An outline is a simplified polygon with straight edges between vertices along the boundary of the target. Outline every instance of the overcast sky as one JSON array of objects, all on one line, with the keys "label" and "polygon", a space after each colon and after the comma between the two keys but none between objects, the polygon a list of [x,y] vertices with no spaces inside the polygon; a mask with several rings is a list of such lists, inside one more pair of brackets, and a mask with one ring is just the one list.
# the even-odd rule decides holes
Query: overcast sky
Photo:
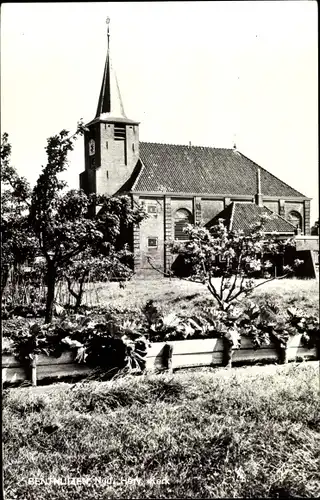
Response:
[{"label": "overcast sky", "polygon": [[[8,132],[13,149],[12,160],[19,172],[34,184],[46,159],[44,149],[47,138],[65,128],[74,132],[78,119],[91,120],[95,115],[106,52],[106,18],[110,16],[111,50],[127,117],[140,121],[140,140],[145,141],[225,147],[232,147],[235,137],[238,150],[305,195],[313,198],[311,223],[318,217],[318,84],[317,3],[313,1],[197,2],[42,3],[11,3],[2,5],[1,34],[1,129]],[[83,143],[81,138],[70,158],[70,166],[66,177],[71,187],[78,187],[78,176],[84,167]]]}]

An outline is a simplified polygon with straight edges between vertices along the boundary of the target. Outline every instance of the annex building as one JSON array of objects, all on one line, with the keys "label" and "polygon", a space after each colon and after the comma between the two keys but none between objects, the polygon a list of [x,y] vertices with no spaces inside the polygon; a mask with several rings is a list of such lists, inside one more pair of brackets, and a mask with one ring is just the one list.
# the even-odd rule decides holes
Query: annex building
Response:
[{"label": "annex building", "polygon": [[124,110],[117,79],[111,63],[108,32],[108,47],[101,89],[95,118],[87,124],[88,131],[84,135],[85,169],[80,175],[80,186],[85,192],[110,195],[127,194],[136,202],[144,205],[149,217],[135,228],[130,236],[135,258],[135,272],[145,275],[155,272],[147,261],[149,256],[157,268],[167,271],[171,268],[172,258],[165,246],[165,241],[184,238],[183,228],[186,223],[202,221],[207,224],[222,217],[231,228],[244,230],[258,219],[260,213],[266,210],[275,215],[268,230],[275,231],[280,236],[289,237],[297,233],[310,235],[310,199],[252,161],[235,148],[220,148],[140,142],[139,137],[139,122],[127,117]]}]

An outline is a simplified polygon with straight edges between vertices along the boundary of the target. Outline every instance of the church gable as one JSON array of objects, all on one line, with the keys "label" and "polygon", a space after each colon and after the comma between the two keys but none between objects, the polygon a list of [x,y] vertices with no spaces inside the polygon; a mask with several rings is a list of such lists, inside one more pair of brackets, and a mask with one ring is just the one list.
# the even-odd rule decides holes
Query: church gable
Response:
[{"label": "church gable", "polygon": [[[140,142],[140,157],[143,167],[136,181],[132,186],[132,191],[139,192],[192,193],[218,195],[239,195],[252,196],[256,191],[256,181],[258,165],[239,152],[232,149],[163,144]],[[294,197],[305,197],[304,195],[291,187],[261,167],[261,180],[262,194],[281,198]]]}]

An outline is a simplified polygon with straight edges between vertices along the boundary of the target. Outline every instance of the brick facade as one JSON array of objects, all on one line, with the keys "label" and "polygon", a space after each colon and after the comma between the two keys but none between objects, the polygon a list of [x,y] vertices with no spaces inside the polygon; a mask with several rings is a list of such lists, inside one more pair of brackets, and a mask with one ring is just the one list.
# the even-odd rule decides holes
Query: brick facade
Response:
[{"label": "brick facade", "polygon": [[304,203],[304,234],[306,235],[310,235],[311,233],[310,214],[310,200],[305,200]]},{"label": "brick facade", "polygon": [[[165,243],[173,239],[173,228],[172,215],[171,198],[165,195],[164,202],[164,237]],[[172,256],[169,249],[165,245],[164,250],[164,271],[169,272],[172,264]]]},{"label": "brick facade", "polygon": [[[136,271],[140,269],[141,265],[141,261],[140,240],[140,225],[134,225],[133,228],[133,243],[134,263],[134,271]],[[139,204],[139,197],[137,196],[132,196],[133,203],[135,203]]]},{"label": "brick facade", "polygon": [[[139,233],[137,228],[134,233],[135,249],[135,253],[145,249],[144,258],[135,260],[138,274],[144,277],[155,277],[158,273],[153,271],[146,259],[146,255],[150,255],[150,251],[146,251],[147,247],[147,240],[151,233],[158,235],[159,241],[158,248],[152,252],[152,257],[158,268],[166,272],[170,270],[174,259],[170,252],[162,242],[169,241],[174,239],[174,218],[176,211],[182,208],[192,212],[194,222],[198,222],[202,221],[207,222],[215,216],[233,201],[242,201],[247,203],[252,200],[239,200],[239,197],[225,197],[218,200],[216,198],[210,199],[204,199],[199,196],[191,198],[179,198],[163,195],[163,219],[154,220],[150,223],[142,222]],[[273,211],[284,217],[291,211],[295,211],[301,213],[303,217],[305,234],[310,234],[310,201],[300,202],[295,202],[281,199],[265,202],[265,205]],[[140,196],[134,199],[139,199],[140,203],[146,204],[146,199]],[[148,204],[152,203],[152,198],[148,197]]]}]

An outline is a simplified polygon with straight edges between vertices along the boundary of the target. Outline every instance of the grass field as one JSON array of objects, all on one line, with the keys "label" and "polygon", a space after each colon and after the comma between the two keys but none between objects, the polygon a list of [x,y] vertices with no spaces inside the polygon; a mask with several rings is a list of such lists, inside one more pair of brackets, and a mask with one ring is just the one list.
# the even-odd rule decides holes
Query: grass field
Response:
[{"label": "grass field", "polygon": [[[249,497],[282,498],[294,497],[315,498],[320,495],[320,417],[318,361],[282,366],[262,366],[241,368],[193,370],[169,375],[128,376],[104,383],[55,384],[49,387],[9,389],[3,392],[3,465],[6,500],[79,500],[122,498],[219,498]],[[151,298],[165,312],[174,311],[192,314],[204,305],[213,304],[211,296],[205,286],[180,280],[134,280],[121,289],[116,283],[96,285],[91,301],[98,305],[132,309],[140,308]],[[268,299],[283,307],[294,306],[305,309],[311,314],[318,315],[319,293],[319,280],[280,280],[257,289],[252,297],[258,302]]]},{"label": "grass field", "polygon": [[310,362],[285,366],[207,370],[203,372],[195,371],[163,376],[128,377],[111,382],[79,384],[74,387],[63,384],[52,388],[15,389],[5,393],[3,403],[4,483],[7,500],[16,499],[31,500],[133,498],[214,498],[255,497],[280,498],[293,496],[317,498],[320,494],[320,416],[318,362]]},{"label": "grass field", "polygon": [[[197,310],[203,304],[213,304],[212,296],[204,285],[183,280],[175,279],[157,279],[153,280],[133,280],[127,283],[125,288],[120,288],[117,283],[95,284],[95,294],[91,293],[93,304],[110,305],[122,308],[134,308],[144,306],[148,299],[152,299],[165,311],[187,311],[191,313]],[[257,288],[252,297],[260,301],[267,297],[275,302],[281,303],[283,307],[294,306],[306,308],[309,312],[317,315],[319,310],[319,280],[308,280],[288,279],[271,282]],[[219,278],[216,283],[219,284]]]}]

